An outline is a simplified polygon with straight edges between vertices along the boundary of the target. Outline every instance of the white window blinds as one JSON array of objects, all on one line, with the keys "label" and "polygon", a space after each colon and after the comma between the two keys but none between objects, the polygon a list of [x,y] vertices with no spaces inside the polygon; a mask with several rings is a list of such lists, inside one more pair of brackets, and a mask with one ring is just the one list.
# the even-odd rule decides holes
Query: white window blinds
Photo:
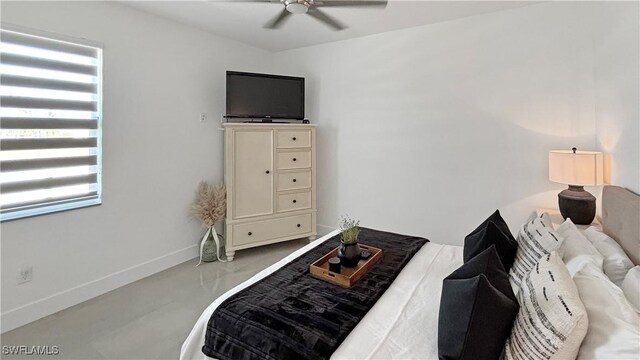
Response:
[{"label": "white window blinds", "polygon": [[83,40],[76,40],[7,28],[0,29],[0,220],[7,220],[99,204],[101,200],[101,131],[102,47]]}]

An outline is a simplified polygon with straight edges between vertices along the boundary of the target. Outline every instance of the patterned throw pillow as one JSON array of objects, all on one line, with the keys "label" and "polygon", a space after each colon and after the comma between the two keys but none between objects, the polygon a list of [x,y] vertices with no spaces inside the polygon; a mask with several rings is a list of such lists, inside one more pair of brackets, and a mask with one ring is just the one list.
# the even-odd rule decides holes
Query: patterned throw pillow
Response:
[{"label": "patterned throw pillow", "polygon": [[512,329],[511,334],[505,345],[502,357],[507,360],[518,359],[534,360],[575,359],[588,328],[588,320],[585,308],[580,299],[577,288],[561,258],[556,252],[552,253],[542,258],[524,278],[518,296],[520,308]]},{"label": "patterned throw pillow", "polygon": [[521,228],[516,239],[518,246],[514,262],[509,272],[510,279],[514,293],[518,293],[520,287],[524,277],[527,275],[540,259],[548,255],[553,251],[561,251],[561,246],[563,242],[562,236],[555,231],[544,221],[542,216],[538,217],[534,213],[525,224]]}]

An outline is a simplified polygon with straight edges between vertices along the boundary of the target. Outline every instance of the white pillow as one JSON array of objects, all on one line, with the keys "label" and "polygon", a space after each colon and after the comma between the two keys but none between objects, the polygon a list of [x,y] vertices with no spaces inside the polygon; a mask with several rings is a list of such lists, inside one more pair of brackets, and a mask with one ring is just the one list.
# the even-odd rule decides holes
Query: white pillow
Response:
[{"label": "white pillow", "polygon": [[509,272],[509,277],[514,293],[517,294],[521,285],[522,280],[531,270],[535,266],[539,259],[549,254],[553,251],[561,251],[560,248],[563,242],[563,237],[553,230],[554,229],[543,220],[544,214],[540,217],[536,216],[535,212],[521,228],[516,238],[518,245],[513,265]]},{"label": "white pillow", "polygon": [[[550,216],[547,212],[545,212],[541,214],[540,217],[543,222],[548,228],[553,230],[554,228],[553,223]],[[531,216],[537,216],[537,215],[535,212],[536,215],[530,215],[529,221],[533,219],[533,217]]]},{"label": "white pillow", "polygon": [[622,283],[621,288],[626,298],[635,308],[636,312],[640,312],[640,266],[636,266],[628,271]]},{"label": "white pillow", "polygon": [[628,271],[635,265],[633,263],[629,258],[619,244],[613,239],[595,227],[589,227],[584,232],[587,238],[603,256],[603,271],[616,286],[621,286],[623,280]]},{"label": "white pillow", "polygon": [[638,315],[624,296],[623,291],[610,281],[605,274],[592,263],[588,263],[580,270],[576,274],[573,279],[576,285],[583,303],[586,309],[589,320],[589,327],[579,352],[579,358],[590,359],[638,359],[640,355],[640,319]]},{"label": "white pillow", "polygon": [[601,270],[603,266],[603,257],[593,244],[587,240],[587,239],[575,225],[570,218],[567,218],[564,223],[559,226],[556,230],[564,239],[562,246],[563,250],[564,250],[563,259],[572,277],[585,263],[587,261],[591,261]]},{"label": "white pillow", "polygon": [[537,360],[542,359],[575,359],[588,327],[588,320],[586,311],[581,301],[575,285],[571,278],[565,265],[560,257],[555,251],[540,260],[523,280],[523,284],[517,297],[520,304],[520,309],[516,317],[509,339],[506,341],[503,356],[506,360],[517,359]]}]

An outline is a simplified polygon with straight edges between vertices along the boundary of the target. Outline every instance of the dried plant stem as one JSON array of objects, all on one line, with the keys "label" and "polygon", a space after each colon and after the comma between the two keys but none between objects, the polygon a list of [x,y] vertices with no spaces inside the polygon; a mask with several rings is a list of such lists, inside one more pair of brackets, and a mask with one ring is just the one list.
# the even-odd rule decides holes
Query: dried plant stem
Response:
[{"label": "dried plant stem", "polygon": [[196,199],[192,207],[192,215],[201,221],[204,227],[210,228],[216,223],[224,219],[226,214],[226,188],[224,184],[211,185],[204,181],[202,181],[198,186],[196,195]]}]

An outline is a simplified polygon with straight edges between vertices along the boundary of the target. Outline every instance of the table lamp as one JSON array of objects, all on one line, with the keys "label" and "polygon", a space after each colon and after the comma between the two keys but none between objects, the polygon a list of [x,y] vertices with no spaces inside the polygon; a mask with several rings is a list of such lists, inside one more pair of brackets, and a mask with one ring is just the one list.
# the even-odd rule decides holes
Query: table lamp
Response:
[{"label": "table lamp", "polygon": [[601,152],[585,151],[578,151],[575,147],[570,150],[553,150],[549,152],[549,180],[558,183],[567,184],[569,187],[558,194],[559,206],[560,212],[564,219],[570,218],[574,224],[586,225],[591,224],[595,216],[596,210],[596,198],[584,189],[585,185],[603,185],[603,155]]}]

